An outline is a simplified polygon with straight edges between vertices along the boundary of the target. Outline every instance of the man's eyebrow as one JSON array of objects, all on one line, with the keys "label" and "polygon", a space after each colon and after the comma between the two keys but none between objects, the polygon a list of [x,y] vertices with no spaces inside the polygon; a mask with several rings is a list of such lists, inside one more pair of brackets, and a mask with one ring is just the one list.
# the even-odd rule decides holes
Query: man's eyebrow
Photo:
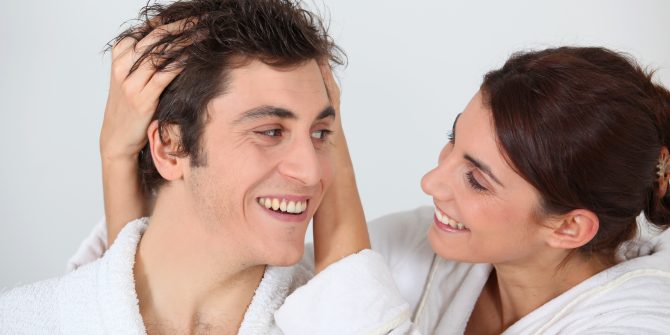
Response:
[{"label": "man's eyebrow", "polygon": [[487,165],[467,154],[464,154],[464,159],[468,160],[471,163],[477,168],[489,176],[497,183],[501,186],[504,187],[504,186],[497,177],[493,174],[491,170]]},{"label": "man's eyebrow", "polygon": [[317,121],[322,120],[329,117],[335,118],[336,117],[336,113],[334,108],[330,105],[325,108],[324,109],[316,118]]},{"label": "man's eyebrow", "polygon": [[264,105],[265,106],[256,107],[249,110],[245,112],[238,118],[232,124],[238,124],[250,120],[271,117],[275,117],[283,119],[297,119],[296,115],[292,112],[283,108],[279,107]]},{"label": "man's eyebrow", "polygon": [[[249,110],[245,112],[238,118],[232,124],[238,124],[250,120],[270,117],[274,117],[282,119],[297,119],[297,116],[291,111],[284,108],[272,106],[264,105],[265,106],[256,107]],[[330,117],[335,117],[335,111],[332,106],[328,106],[317,116],[316,120],[321,120]]]}]

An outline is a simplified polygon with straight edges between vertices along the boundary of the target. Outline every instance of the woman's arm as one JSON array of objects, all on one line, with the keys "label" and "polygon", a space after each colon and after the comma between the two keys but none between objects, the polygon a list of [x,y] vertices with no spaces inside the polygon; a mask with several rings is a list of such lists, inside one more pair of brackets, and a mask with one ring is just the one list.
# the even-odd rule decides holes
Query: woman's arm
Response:
[{"label": "woman's arm", "polygon": [[337,123],[332,136],[334,158],[336,163],[335,177],[314,217],[314,246],[316,275],[308,282],[291,293],[275,314],[275,320],[279,328],[286,334],[411,334],[410,308],[399,292],[384,259],[376,251],[368,250],[370,246],[366,222],[356,184],[353,166],[341,125],[339,91],[332,75],[331,68],[326,64],[320,68],[331,102],[337,114]]},{"label": "woman's arm", "polygon": [[349,153],[341,122],[340,101],[340,92],[328,63],[324,62],[321,66],[321,70],[331,103],[336,112],[336,126],[332,136],[335,167],[335,177],[314,217],[313,235],[314,239],[315,271],[319,273],[329,265],[345,257],[371,247],[370,243],[365,218],[356,183],[353,165]]},{"label": "woman's arm", "polygon": [[100,136],[100,148],[102,167],[104,203],[108,243],[110,245],[127,222],[149,214],[149,200],[140,183],[138,172],[138,154],[147,142],[146,130],[157,107],[160,95],[167,86],[180,72],[181,68],[168,66],[164,71],[156,71],[151,57],[146,57],[131,74],[130,70],[141,54],[144,48],[152,44],[165,34],[180,29],[185,22],[179,21],[158,27],[139,41],[129,37],[120,40],[112,49],[112,63],[109,93]]}]

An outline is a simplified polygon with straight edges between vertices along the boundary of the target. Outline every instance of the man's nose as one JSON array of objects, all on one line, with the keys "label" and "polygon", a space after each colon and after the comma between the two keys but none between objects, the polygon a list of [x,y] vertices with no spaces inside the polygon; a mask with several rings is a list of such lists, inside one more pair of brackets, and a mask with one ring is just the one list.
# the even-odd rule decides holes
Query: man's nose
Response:
[{"label": "man's nose", "polygon": [[317,156],[317,152],[310,137],[302,140],[302,138],[293,140],[278,167],[279,173],[293,180],[301,185],[308,186],[313,186],[320,182],[322,174],[321,167]]}]

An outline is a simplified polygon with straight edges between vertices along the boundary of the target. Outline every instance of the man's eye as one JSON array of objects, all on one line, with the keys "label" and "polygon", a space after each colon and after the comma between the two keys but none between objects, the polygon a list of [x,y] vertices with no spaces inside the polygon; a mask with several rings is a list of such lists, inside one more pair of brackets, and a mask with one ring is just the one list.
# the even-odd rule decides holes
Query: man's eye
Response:
[{"label": "man's eye", "polygon": [[325,129],[320,129],[322,130],[313,131],[311,135],[313,138],[321,140],[325,140],[332,132],[332,131]]},{"label": "man's eye", "polygon": [[259,131],[255,132],[257,133],[264,136],[273,137],[278,137],[282,135],[282,130],[280,129],[268,129],[270,130]]}]

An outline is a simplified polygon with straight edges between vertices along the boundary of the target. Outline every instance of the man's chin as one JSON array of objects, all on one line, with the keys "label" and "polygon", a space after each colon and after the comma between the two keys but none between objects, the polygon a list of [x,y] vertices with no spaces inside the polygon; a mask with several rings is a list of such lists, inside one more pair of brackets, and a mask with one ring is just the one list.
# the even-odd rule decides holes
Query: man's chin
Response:
[{"label": "man's chin", "polygon": [[304,253],[304,244],[300,244],[299,246],[286,246],[269,255],[267,259],[267,264],[273,266],[279,266],[281,267],[292,266],[298,263],[302,260]]}]

